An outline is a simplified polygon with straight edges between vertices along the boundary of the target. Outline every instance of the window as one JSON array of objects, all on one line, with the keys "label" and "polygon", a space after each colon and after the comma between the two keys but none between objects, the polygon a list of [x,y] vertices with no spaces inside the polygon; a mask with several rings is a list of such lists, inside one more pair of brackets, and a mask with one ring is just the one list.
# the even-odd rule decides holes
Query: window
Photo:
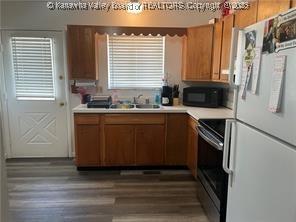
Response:
[{"label": "window", "polygon": [[161,88],[164,71],[164,37],[158,36],[125,36],[126,35],[118,36],[114,35],[112,36],[108,36],[108,70],[109,74],[108,83],[109,88],[113,89],[115,88],[119,89],[132,88]]},{"label": "window", "polygon": [[52,100],[55,98],[54,81],[53,57],[52,42],[52,38],[44,38],[22,37],[12,37],[11,41],[12,47],[12,55],[14,72],[15,82],[15,90],[17,99],[47,99]]}]

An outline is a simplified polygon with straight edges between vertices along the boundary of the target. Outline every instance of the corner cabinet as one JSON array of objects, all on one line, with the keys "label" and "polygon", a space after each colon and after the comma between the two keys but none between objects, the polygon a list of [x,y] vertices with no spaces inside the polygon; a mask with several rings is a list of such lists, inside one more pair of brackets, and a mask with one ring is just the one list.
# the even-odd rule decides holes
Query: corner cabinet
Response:
[{"label": "corner cabinet", "polygon": [[85,167],[98,166],[101,164],[100,157],[100,120],[100,116],[96,114],[75,114],[74,118],[75,132],[75,149],[76,155],[75,162],[78,167]]},{"label": "corner cabinet", "polygon": [[187,33],[187,37],[184,37],[183,46],[183,53],[182,57],[183,61],[182,66],[182,81],[210,81],[211,79],[212,56],[213,36],[213,25],[204,25],[202,26],[188,28]]},{"label": "corner cabinet", "polygon": [[168,165],[186,165],[187,151],[187,118],[188,118],[187,114],[181,113],[170,113],[172,114],[167,114],[166,127],[166,138],[165,159],[165,164]]},{"label": "corner cabinet", "polygon": [[67,49],[68,65],[69,79],[76,80],[82,79],[83,80],[98,80],[98,63],[97,61],[98,53],[95,28],[96,27],[90,26],[67,25]]}]

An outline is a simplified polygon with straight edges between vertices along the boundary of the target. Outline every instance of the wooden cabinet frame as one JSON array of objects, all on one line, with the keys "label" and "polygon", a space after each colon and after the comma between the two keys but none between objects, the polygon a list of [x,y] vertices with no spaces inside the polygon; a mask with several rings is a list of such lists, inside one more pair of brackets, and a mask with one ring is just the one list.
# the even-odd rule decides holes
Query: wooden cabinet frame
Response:
[{"label": "wooden cabinet frame", "polygon": [[[135,165],[186,165],[187,145],[187,114],[170,114],[74,114],[75,124],[76,155],[90,151],[87,146],[83,146],[84,140],[87,144],[87,136],[81,137],[79,129],[80,125],[86,126],[90,134],[90,138],[93,142],[88,144],[92,152],[99,157],[96,163],[84,161],[79,161],[80,156],[77,156],[77,166],[122,166],[126,165],[130,166]],[[132,156],[125,155],[122,160],[116,163],[116,159],[121,159],[112,154],[120,142],[124,143],[122,148],[127,147]],[[125,129],[130,129],[130,134],[125,135],[131,135],[132,139],[124,140]],[[150,151],[149,147],[152,147],[151,152],[155,152],[148,155],[145,161],[145,153]],[[93,127],[96,131],[97,136],[96,138],[91,130]],[[137,152],[137,145],[142,149],[138,151],[145,152],[141,154]],[[109,146],[113,151],[107,152]],[[98,152],[93,148],[97,145]],[[94,156],[90,153],[89,158]],[[115,130],[113,135],[113,129]]]}]

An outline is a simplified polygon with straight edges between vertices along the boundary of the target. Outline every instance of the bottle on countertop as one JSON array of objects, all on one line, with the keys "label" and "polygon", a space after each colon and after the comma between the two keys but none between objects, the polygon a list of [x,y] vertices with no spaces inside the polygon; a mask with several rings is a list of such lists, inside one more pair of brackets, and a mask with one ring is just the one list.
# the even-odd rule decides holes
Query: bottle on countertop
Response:
[{"label": "bottle on countertop", "polygon": [[157,90],[155,93],[154,100],[155,104],[156,104],[160,105],[161,103],[161,90]]}]

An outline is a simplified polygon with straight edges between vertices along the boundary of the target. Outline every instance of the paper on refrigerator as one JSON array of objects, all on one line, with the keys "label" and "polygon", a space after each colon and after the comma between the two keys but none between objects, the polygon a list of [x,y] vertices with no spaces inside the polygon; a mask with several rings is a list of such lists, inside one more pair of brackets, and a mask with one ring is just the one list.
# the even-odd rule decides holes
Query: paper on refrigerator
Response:
[{"label": "paper on refrigerator", "polygon": [[271,89],[270,94],[269,105],[268,109],[272,112],[279,112],[280,110],[282,96],[283,86],[283,80],[285,72],[286,60],[286,56],[284,55],[277,55],[276,57],[275,55],[274,69],[272,75]]},{"label": "paper on refrigerator", "polygon": [[252,67],[252,81],[251,92],[252,94],[256,94],[257,93],[257,89],[258,81],[260,73],[260,67],[262,51],[262,47],[257,47],[253,50],[255,51],[255,56],[252,62],[253,62]]},{"label": "paper on refrigerator", "polygon": [[250,79],[252,72],[252,66],[253,66],[252,64],[248,65],[247,65],[245,61],[243,64],[242,73],[242,77],[241,92],[240,91],[241,95],[241,97],[244,101],[246,99],[246,95],[248,86],[250,81]]}]

